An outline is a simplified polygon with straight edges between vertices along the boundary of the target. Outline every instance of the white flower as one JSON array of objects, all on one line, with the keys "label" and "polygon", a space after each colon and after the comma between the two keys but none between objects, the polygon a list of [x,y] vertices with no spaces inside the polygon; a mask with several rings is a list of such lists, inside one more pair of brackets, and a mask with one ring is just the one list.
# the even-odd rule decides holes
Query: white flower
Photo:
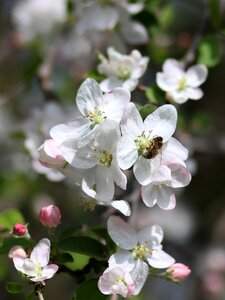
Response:
[{"label": "white flower", "polygon": [[135,287],[134,281],[133,280],[129,272],[127,272],[118,266],[117,267],[107,268],[99,279],[98,284],[98,286],[101,292],[106,295],[114,294],[118,294],[121,295],[126,298],[127,297],[134,295]]},{"label": "white flower", "polygon": [[124,170],[128,169],[134,165],[134,175],[141,185],[146,185],[150,183],[155,173],[160,166],[163,153],[164,144],[170,139],[176,128],[177,116],[176,109],[171,105],[163,105],[151,114],[143,121],[134,104],[130,103],[127,107],[122,119],[121,124],[122,137],[118,146],[118,160],[120,168]]},{"label": "white flower", "polygon": [[19,271],[28,276],[29,279],[34,282],[41,282],[47,279],[48,279],[52,278],[57,271],[58,270],[58,266],[54,264],[52,264],[48,265],[50,253],[50,242],[48,239],[44,238],[44,239],[40,240],[38,244],[36,245],[31,253],[30,258],[27,258],[22,256],[18,256],[16,255],[12,257],[15,268]]},{"label": "white flower", "polygon": [[81,147],[85,145],[93,139],[98,130],[100,125],[107,119],[116,121],[119,125],[124,109],[130,100],[130,93],[128,90],[121,88],[114,89],[111,93],[107,93],[103,95],[99,85],[95,80],[89,78],[84,81],[78,91],[76,100],[77,106],[82,115],[81,117],[77,117],[73,122],[66,124],[60,124],[52,128],[50,132],[51,137],[59,144],[61,145],[61,150],[65,159],[70,163],[72,162],[78,147]]},{"label": "white flower", "polygon": [[160,226],[156,225],[142,229],[141,231],[137,232],[119,217],[111,216],[108,220],[108,232],[113,241],[121,248],[124,249],[117,252],[110,257],[109,262],[109,267],[112,267],[118,265],[123,269],[131,273],[132,278],[135,278],[136,294],[140,291],[148,275],[149,271],[149,265],[154,268],[160,269],[169,267],[175,262],[172,257],[162,250],[162,246],[161,243],[163,239],[163,232]]},{"label": "white flower", "polygon": [[17,2],[17,3],[13,10],[13,20],[17,29],[24,37],[28,41],[32,39],[38,35],[48,35],[54,29],[56,25],[60,24],[66,21],[67,14],[66,7],[66,0],[47,0],[49,1],[43,0],[22,0]]},{"label": "white flower", "polygon": [[108,59],[102,56],[102,63],[98,67],[98,71],[102,74],[106,75],[108,78],[104,80],[100,83],[101,89],[105,92],[109,91],[116,87],[123,87],[131,91],[132,91],[137,87],[138,83],[138,79],[142,77],[142,76],[146,70],[149,59],[148,57],[142,57],[141,53],[137,50],[133,50],[130,55],[125,55],[118,52],[113,48],[111,47],[107,49]]},{"label": "white flower", "polygon": [[173,188],[177,188],[186,186],[190,183],[191,175],[183,165],[176,163],[171,163],[167,165],[166,164],[162,164],[153,178],[151,183],[147,185],[142,187],[142,198],[144,203],[149,207],[153,207],[157,203],[158,206],[163,209],[170,210],[174,208],[176,204],[176,199],[175,194]]},{"label": "white flower", "polygon": [[163,65],[163,72],[158,72],[156,81],[159,87],[163,90],[167,92],[167,98],[177,103],[181,104],[185,102],[189,99],[197,100],[203,97],[203,93],[199,86],[204,83],[207,77],[208,73],[207,69],[204,65],[200,64],[192,66],[185,72],[183,65],[174,59],[167,59]]},{"label": "white flower", "polygon": [[95,137],[94,141],[81,148],[78,149],[71,163],[74,167],[89,170],[88,174],[84,178],[82,184],[82,188],[85,193],[94,198],[100,201],[109,201],[113,198],[115,189],[114,182],[119,186],[124,189],[126,188],[127,179],[124,173],[120,169],[118,165],[116,153],[117,149],[117,145],[120,138],[121,137],[119,127],[117,123],[111,120],[106,120],[99,128],[98,132]]}]

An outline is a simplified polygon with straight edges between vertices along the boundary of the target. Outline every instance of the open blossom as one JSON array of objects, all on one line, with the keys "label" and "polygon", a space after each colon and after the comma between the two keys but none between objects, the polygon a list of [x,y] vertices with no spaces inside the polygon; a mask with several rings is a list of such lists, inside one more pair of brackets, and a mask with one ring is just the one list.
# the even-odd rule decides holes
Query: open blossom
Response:
[{"label": "open blossom", "polygon": [[42,207],[42,208],[39,214],[39,219],[42,224],[43,225],[48,228],[53,228],[60,224],[61,219],[61,215],[60,211],[58,207],[54,205],[50,205],[46,207]]},{"label": "open blossom", "polygon": [[174,59],[167,59],[163,65],[163,72],[157,72],[157,83],[159,87],[163,90],[167,92],[167,96],[168,100],[171,100],[179,104],[185,103],[188,99],[197,100],[203,97],[203,93],[199,86],[204,83],[207,77],[208,73],[206,66],[202,64],[195,65],[191,67],[185,72],[183,65],[179,62]]},{"label": "open blossom", "polygon": [[[173,105],[164,105],[160,107],[151,114],[143,121],[138,111],[133,103],[129,103],[121,121],[122,138],[119,142],[118,149],[118,160],[120,168],[124,170],[128,169],[134,165],[133,170],[136,178],[140,184],[145,185],[149,184],[153,180],[154,176],[161,164],[162,158],[163,156],[165,161],[173,159],[173,162],[178,162],[183,154],[183,150],[179,148],[176,144],[173,144],[172,151],[165,151],[169,140],[174,132],[176,127],[177,117],[177,112]],[[172,155],[174,151],[175,155]]]},{"label": "open blossom", "polygon": [[48,265],[50,254],[50,241],[45,238],[39,241],[39,242],[34,248],[29,258],[24,257],[15,255],[12,257],[15,268],[20,272],[28,276],[29,279],[34,282],[41,282],[47,279],[48,279],[52,278],[57,271],[58,270],[58,266],[54,264],[50,264]]},{"label": "open blossom", "polygon": [[147,57],[142,57],[141,53],[137,50],[133,50],[130,55],[125,55],[118,52],[113,48],[111,47],[107,49],[108,59],[102,56],[101,57],[101,63],[98,67],[98,71],[102,74],[106,75],[108,78],[104,80],[100,83],[101,89],[106,92],[111,90],[116,87],[122,87],[126,88],[131,91],[132,91],[137,87],[139,78],[141,78],[146,70],[148,64],[149,58]]},{"label": "open blossom", "polygon": [[144,284],[149,272],[149,266],[160,269],[163,268],[167,268],[172,265],[175,261],[172,257],[162,250],[162,246],[161,244],[163,237],[163,232],[160,226],[156,225],[142,229],[141,231],[137,232],[130,226],[119,217],[111,216],[108,220],[108,232],[113,241],[122,249],[111,256],[109,260],[109,267],[118,266],[131,273],[132,278],[135,278],[135,286],[136,284],[135,294],[139,293]]},{"label": "open blossom", "polygon": [[82,116],[75,118],[73,122],[66,124],[59,124],[52,128],[50,132],[51,137],[59,144],[60,144],[62,153],[67,162],[72,163],[78,147],[82,147],[92,140],[99,129],[100,125],[106,120],[112,120],[119,123],[126,106],[130,100],[130,94],[128,90],[121,88],[116,88],[111,92],[103,95],[99,85],[95,80],[88,78],[83,82],[78,91],[76,101],[77,106],[82,115]]},{"label": "open blossom", "polygon": [[120,138],[120,132],[118,124],[115,122],[110,120],[106,120],[100,127],[95,137],[94,141],[81,148],[78,149],[71,164],[78,168],[85,169],[89,170],[83,180],[82,184],[82,188],[85,193],[90,196],[100,201],[109,201],[113,198],[115,189],[114,182],[119,186],[124,189],[126,188],[127,179],[124,173],[120,169],[118,165],[117,156],[117,145]]},{"label": "open blossom", "polygon": [[26,40],[29,40],[33,38],[38,35],[44,35],[48,34],[52,32],[56,25],[61,24],[65,21],[67,16],[66,7],[66,0],[47,0],[49,1],[43,0],[22,0],[18,1],[14,8],[13,13],[13,21],[17,28],[19,32],[23,35]]},{"label": "open blossom", "polygon": [[133,295],[135,290],[135,284],[130,274],[130,273],[118,266],[115,267],[109,268],[108,268],[104,271],[103,275],[99,278],[98,285],[99,288],[102,293],[106,295],[114,294],[118,294],[121,295],[126,298]]},{"label": "open blossom", "polygon": [[167,273],[171,275],[170,276],[175,282],[179,282],[185,279],[190,275],[191,271],[188,266],[185,265],[181,263],[176,263],[167,269]]}]

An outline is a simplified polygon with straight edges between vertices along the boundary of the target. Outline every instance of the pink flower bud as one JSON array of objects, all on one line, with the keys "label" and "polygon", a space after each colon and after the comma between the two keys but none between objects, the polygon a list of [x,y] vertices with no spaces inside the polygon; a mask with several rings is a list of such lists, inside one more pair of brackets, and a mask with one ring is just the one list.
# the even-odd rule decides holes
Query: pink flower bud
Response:
[{"label": "pink flower bud", "polygon": [[60,148],[60,145],[56,143],[53,139],[48,139],[46,140],[45,140],[44,144],[40,146],[39,150],[38,148],[39,155],[39,159],[40,163],[46,167],[51,168],[57,168],[64,167],[66,163],[66,162],[63,156],[62,155]]},{"label": "pink flower bud", "polygon": [[24,236],[27,231],[27,227],[25,225],[17,223],[17,224],[14,225],[13,230],[14,235],[19,236]]},{"label": "pink flower bud", "polygon": [[170,267],[167,269],[167,273],[170,273],[171,278],[176,282],[179,282],[183,280],[189,276],[191,272],[191,271],[188,266],[185,265],[180,263],[175,263],[177,264],[174,264]]},{"label": "pink flower bud", "polygon": [[19,246],[15,246],[13,247],[12,247],[8,255],[10,259],[12,259],[16,257],[21,258],[22,258],[22,259],[27,257],[27,255],[23,248]]},{"label": "pink flower bud", "polygon": [[43,225],[48,228],[50,229],[55,227],[60,224],[61,216],[61,215],[60,211],[58,207],[54,205],[50,205],[46,207],[44,207],[42,208],[39,214],[39,219],[42,224]]}]

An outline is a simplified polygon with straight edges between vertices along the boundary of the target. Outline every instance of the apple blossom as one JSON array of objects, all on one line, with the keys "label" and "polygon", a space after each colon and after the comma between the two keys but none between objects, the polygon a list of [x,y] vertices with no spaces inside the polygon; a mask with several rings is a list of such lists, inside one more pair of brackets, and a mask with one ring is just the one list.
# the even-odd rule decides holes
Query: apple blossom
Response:
[{"label": "apple blossom", "polygon": [[50,241],[46,238],[43,239],[39,241],[39,242],[34,248],[31,253],[30,258],[27,258],[19,256],[13,256],[13,262],[16,269],[26,275],[31,281],[36,282],[41,282],[47,279],[48,279],[52,278],[57,271],[58,270],[58,266],[54,264],[50,264],[48,265],[50,253]]},{"label": "apple blossom", "polygon": [[24,249],[20,246],[13,246],[10,250],[9,254],[8,255],[9,258],[12,259],[15,257],[18,257],[24,259],[28,256],[27,255]]},{"label": "apple blossom", "polygon": [[82,188],[85,193],[90,196],[100,201],[105,202],[109,201],[113,198],[115,189],[114,182],[119,186],[124,189],[126,188],[127,179],[124,173],[119,169],[116,153],[117,155],[117,145],[120,138],[121,137],[119,127],[117,123],[110,120],[106,120],[100,127],[95,137],[94,141],[81,148],[78,149],[71,164],[78,168],[84,169],[88,169],[89,171],[83,180],[82,184]]},{"label": "apple blossom", "polygon": [[167,92],[167,96],[168,100],[171,100],[179,104],[185,103],[188,99],[197,100],[202,98],[203,94],[202,90],[198,87],[203,83],[204,83],[207,77],[208,73],[206,66],[202,64],[195,65],[191,67],[185,72],[183,64],[174,59],[167,59],[163,65],[163,72],[158,72],[156,81],[159,87],[163,90]]},{"label": "apple blossom", "polygon": [[24,236],[26,234],[27,230],[27,226],[22,224],[16,223],[13,228],[13,234],[17,236]]},{"label": "apple blossom", "polygon": [[174,280],[172,281],[178,282],[182,281],[190,275],[191,271],[188,266],[185,265],[181,263],[177,263],[171,266],[167,269],[166,273],[170,274],[168,275]]},{"label": "apple blossom", "polygon": [[82,116],[76,118],[73,122],[66,124],[59,124],[52,128],[50,132],[51,137],[59,144],[60,144],[62,153],[67,162],[72,163],[78,147],[81,147],[87,144],[92,140],[99,129],[100,125],[107,119],[115,121],[119,124],[124,110],[130,99],[130,92],[123,88],[116,88],[111,92],[103,95],[99,85],[95,80],[88,78],[83,82],[78,91],[76,100],[77,106],[80,111]]},{"label": "apple blossom", "polygon": [[103,274],[99,279],[98,284],[98,286],[101,292],[106,295],[114,294],[118,294],[121,295],[126,298],[127,297],[132,296],[134,293],[135,288],[135,284],[130,274],[130,273],[118,266],[114,266],[116,267],[108,268],[106,269]]},{"label": "apple blossom", "polygon": [[99,73],[106,75],[108,78],[104,80],[100,83],[101,89],[105,92],[109,91],[116,87],[122,87],[126,88],[131,91],[132,91],[137,87],[138,83],[138,79],[142,77],[142,76],[146,70],[148,64],[149,58],[147,57],[142,57],[141,53],[137,50],[133,50],[130,55],[125,55],[118,52],[113,48],[111,47],[107,49],[108,59],[101,55],[101,62],[98,67]]},{"label": "apple blossom", "polygon": [[[163,150],[166,146],[167,141],[170,139],[176,128],[177,112],[173,105],[164,105],[160,107],[151,114],[143,121],[138,111],[133,103],[129,103],[121,121],[121,126],[122,136],[118,146],[118,160],[120,168],[124,170],[128,169],[133,166],[134,174],[139,183],[143,185],[149,184],[152,180],[154,174],[160,166],[163,154]],[[180,150],[176,145],[174,146],[179,154]],[[183,153],[180,154],[182,157]]]},{"label": "apple blossom", "polygon": [[108,228],[108,232],[113,241],[122,249],[111,256],[109,260],[109,267],[112,267],[118,265],[125,270],[131,273],[132,278],[136,278],[135,283],[136,289],[136,293],[139,293],[148,275],[149,271],[149,265],[154,268],[167,268],[172,265],[175,261],[172,257],[162,250],[162,246],[161,244],[163,237],[163,232],[160,226],[156,225],[142,229],[141,231],[137,232],[130,226],[120,218],[115,216],[111,216],[108,220],[107,226]]},{"label": "apple blossom", "polygon": [[42,207],[42,208],[39,214],[39,219],[43,226],[44,226],[50,229],[55,227],[60,224],[61,216],[61,215],[60,211],[58,207],[54,205],[50,205],[46,207]]}]

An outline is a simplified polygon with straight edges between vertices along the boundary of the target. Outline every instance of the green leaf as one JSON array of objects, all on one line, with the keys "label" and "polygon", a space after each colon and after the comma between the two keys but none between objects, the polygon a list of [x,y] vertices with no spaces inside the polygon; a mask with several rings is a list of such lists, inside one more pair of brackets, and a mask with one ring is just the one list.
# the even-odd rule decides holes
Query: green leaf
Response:
[{"label": "green leaf", "polygon": [[108,298],[108,296],[102,294],[99,290],[97,284],[98,280],[96,279],[91,279],[84,282],[80,285],[76,291],[76,292],[73,297],[73,300],[104,300]]},{"label": "green leaf", "polygon": [[151,87],[146,89],[145,93],[148,100],[149,100],[150,104],[153,104],[160,105],[165,103],[165,93],[156,85],[155,85]]},{"label": "green leaf", "polygon": [[65,263],[65,266],[71,270],[74,271],[78,270],[82,270],[89,262],[90,258],[88,256],[76,253],[70,252],[70,254],[72,257],[73,258],[73,262],[69,262]]},{"label": "green leaf", "polygon": [[208,67],[213,67],[217,65],[220,61],[222,57],[222,46],[220,42],[217,37],[213,36],[206,36],[208,37],[204,37],[201,41],[198,48],[198,55],[197,62],[200,63],[204,64]]},{"label": "green leaf", "polygon": [[18,210],[14,209],[9,209],[0,214],[0,221],[1,227],[6,228],[10,230],[12,230],[14,225],[17,223],[25,224],[25,221],[22,215]]},{"label": "green leaf", "polygon": [[6,284],[6,288],[9,293],[12,294],[18,294],[22,292],[24,288],[24,286],[16,282],[7,282]]},{"label": "green leaf", "polygon": [[58,264],[62,264],[71,263],[75,260],[74,259],[72,255],[68,253],[62,253],[60,254],[56,257],[56,258],[54,262]]},{"label": "green leaf", "polygon": [[73,252],[86,255],[90,257],[100,258],[100,259],[104,258],[107,253],[107,251],[106,247],[96,240],[92,238],[83,236],[81,237],[72,237],[62,240],[58,243],[58,248],[65,251],[72,252]]},{"label": "green leaf", "polygon": [[35,243],[31,240],[30,240],[23,238],[7,238],[0,242],[0,254],[4,254],[9,252],[12,247],[16,245],[20,246],[25,249],[29,248],[33,248],[34,244]]},{"label": "green leaf", "polygon": [[104,239],[107,245],[107,247],[108,251],[112,253],[116,252],[116,248],[117,248],[116,244],[114,243],[110,237],[106,228],[99,227],[97,228],[93,228],[92,231],[99,237]]},{"label": "green leaf", "polygon": [[59,239],[61,240],[65,239],[74,235],[74,232],[75,234],[77,230],[78,231],[81,227],[81,225],[77,225],[69,228],[67,228],[61,232]]},{"label": "green leaf", "polygon": [[150,114],[157,108],[155,105],[149,104],[144,105],[140,110],[139,108],[139,111],[140,113],[143,119],[144,119]]},{"label": "green leaf", "polygon": [[211,17],[212,22],[214,26],[216,29],[220,29],[222,23],[221,12],[220,4],[220,0],[209,0],[209,6]]}]

